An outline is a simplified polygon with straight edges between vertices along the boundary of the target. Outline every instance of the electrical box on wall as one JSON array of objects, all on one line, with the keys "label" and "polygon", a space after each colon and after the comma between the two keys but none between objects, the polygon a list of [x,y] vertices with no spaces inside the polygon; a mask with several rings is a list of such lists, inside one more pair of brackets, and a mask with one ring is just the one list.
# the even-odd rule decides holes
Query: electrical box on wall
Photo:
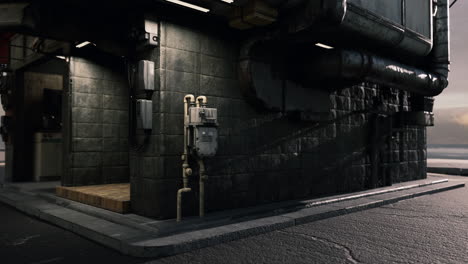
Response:
[{"label": "electrical box on wall", "polygon": [[139,129],[150,130],[152,129],[152,101],[150,100],[138,99],[136,102],[137,125],[138,130]]},{"label": "electrical box on wall", "polygon": [[154,91],[154,86],[155,70],[154,72],[155,65],[153,61],[141,60],[138,64],[138,70],[137,74],[138,78],[138,88],[142,90],[149,91]]},{"label": "electrical box on wall", "polygon": [[145,40],[147,41],[147,45],[152,46],[158,46],[159,44],[159,40],[158,36],[159,30],[158,23],[147,19],[146,18],[144,22],[145,36]]},{"label": "electrical box on wall", "polygon": [[154,21],[154,19],[143,19],[140,25],[133,29],[132,35],[138,43],[136,47],[138,51],[154,48],[159,46],[159,26],[158,22]]}]

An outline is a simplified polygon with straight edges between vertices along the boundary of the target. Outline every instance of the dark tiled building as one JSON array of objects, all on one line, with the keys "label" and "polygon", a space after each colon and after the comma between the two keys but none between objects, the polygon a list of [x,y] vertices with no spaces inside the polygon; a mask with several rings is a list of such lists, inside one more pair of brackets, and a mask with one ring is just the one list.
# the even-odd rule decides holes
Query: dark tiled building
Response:
[{"label": "dark tiled building", "polygon": [[[9,38],[11,65],[15,78],[13,102],[6,112],[14,121],[10,129],[8,177],[13,181],[30,180],[30,172],[24,162],[34,163],[27,151],[31,144],[25,143],[41,128],[39,112],[31,110],[32,101],[46,100],[28,93],[27,77],[32,73],[38,74],[31,90],[51,88],[62,91],[60,131],[63,143],[61,183],[68,186],[130,182],[132,210],[139,214],[161,218],[174,217],[176,212],[176,192],[182,187],[181,158],[184,147],[184,96],[190,94],[207,96],[209,106],[218,109],[218,154],[205,160],[208,179],[206,183],[206,209],[210,211],[249,206],[263,203],[363,190],[426,177],[426,126],[432,125],[432,98],[447,86],[448,70],[448,0],[388,1],[329,0],[315,1],[233,1],[184,1],[205,9],[206,13],[176,5],[169,1],[136,1],[97,6],[87,1],[72,1],[68,4],[51,1],[33,1],[27,4],[9,6],[22,17],[18,21],[0,24],[4,31],[19,33]],[[135,103],[139,99],[152,100],[151,130],[137,129]],[[194,174],[188,178],[192,190],[183,201],[184,214],[195,214],[198,206],[198,167],[192,163]],[[142,90],[137,79],[139,60],[151,61],[154,72],[154,91]],[[59,80],[55,88],[43,84],[55,78]],[[27,125],[39,117],[37,125]]]}]

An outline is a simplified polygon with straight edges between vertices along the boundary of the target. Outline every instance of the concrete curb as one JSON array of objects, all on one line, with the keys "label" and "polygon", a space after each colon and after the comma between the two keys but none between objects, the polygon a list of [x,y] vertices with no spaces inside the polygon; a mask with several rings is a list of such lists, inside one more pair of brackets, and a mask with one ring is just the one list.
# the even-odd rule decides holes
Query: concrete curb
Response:
[{"label": "concrete curb", "polygon": [[444,174],[460,176],[468,176],[468,169],[464,168],[443,167],[428,167],[427,170],[428,173],[433,173]]},{"label": "concrete curb", "polygon": [[410,185],[384,190],[337,197],[328,199],[304,201],[302,208],[290,208],[274,210],[274,215],[266,216],[258,216],[259,218],[207,228],[190,231],[183,233],[161,236],[140,225],[125,223],[118,223],[66,207],[61,206],[39,196],[21,192],[13,189],[3,188],[0,194],[0,201],[10,205],[27,214],[32,215],[51,223],[126,254],[138,257],[164,257],[256,235],[332,217],[360,211],[385,205],[412,198],[462,187],[466,184],[443,180],[422,184]]},{"label": "concrete curb", "polygon": [[[337,195],[335,196],[310,200],[292,201],[282,202],[254,207],[230,210],[222,212],[225,216],[218,217],[219,213],[211,213],[212,218],[205,222],[215,221],[219,218],[226,219],[226,214],[237,219],[249,220],[281,214],[309,207],[335,203],[367,197],[380,194],[407,190],[447,182],[447,178],[442,180],[426,181],[414,184],[404,183],[397,184],[391,187],[386,187],[369,191],[363,191],[352,194]],[[56,196],[52,193],[36,193],[14,186],[9,186],[6,188],[19,192],[37,196],[53,204],[59,205],[63,207],[118,224],[152,233],[156,233],[157,237],[171,235],[175,232],[182,233],[193,230],[193,228],[178,224],[175,230],[167,225],[157,230],[153,227],[147,226],[140,221],[133,219],[128,219],[122,215],[99,208],[69,200]],[[212,224],[203,224],[208,217],[206,217],[200,222],[200,218],[197,224],[198,229],[202,229],[209,228]],[[185,219],[183,223],[188,222]]]}]

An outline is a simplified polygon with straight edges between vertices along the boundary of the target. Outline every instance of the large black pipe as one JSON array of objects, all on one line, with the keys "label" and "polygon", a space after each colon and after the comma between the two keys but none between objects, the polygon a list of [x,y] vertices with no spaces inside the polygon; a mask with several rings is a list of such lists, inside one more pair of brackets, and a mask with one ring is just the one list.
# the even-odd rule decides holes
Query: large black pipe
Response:
[{"label": "large black pipe", "polygon": [[437,12],[435,17],[434,30],[434,45],[431,55],[431,62],[426,70],[403,64],[393,60],[386,58],[361,52],[345,50],[325,53],[318,58],[311,58],[309,65],[311,70],[323,77],[364,80],[401,89],[425,96],[435,96],[441,93],[448,85],[450,57],[449,12],[449,0],[439,0],[436,2]]},{"label": "large black pipe", "polygon": [[[380,44],[381,46],[403,51],[409,54],[419,56],[425,56],[429,54],[433,46],[433,42],[432,29],[430,35],[424,36],[415,32],[402,23],[388,19],[382,17],[353,2],[346,0],[317,0],[311,1],[307,0],[299,1],[295,0],[287,2],[287,5],[297,10],[287,19],[289,33],[294,34],[312,27],[322,22],[326,25],[331,25],[346,31]],[[402,12],[405,12],[406,6],[400,1],[402,5]],[[432,28],[432,20],[430,20],[430,25]],[[395,1],[388,1],[393,3]]]},{"label": "large black pipe", "polygon": [[436,3],[437,9],[437,13],[435,18],[434,35],[434,46],[432,52],[432,59],[431,70],[443,76],[447,79],[449,74],[450,56],[450,13],[449,0],[438,0]]},{"label": "large black pipe", "polygon": [[324,53],[320,57],[312,59],[306,66],[306,72],[309,68],[314,75],[318,76],[323,79],[344,79],[360,81],[367,81],[391,87],[399,88],[410,92],[427,96],[434,96],[439,94],[447,87],[448,83],[447,79],[444,75],[437,73],[433,73],[411,66],[400,63],[396,61],[378,56],[356,51],[344,50],[339,50]]}]

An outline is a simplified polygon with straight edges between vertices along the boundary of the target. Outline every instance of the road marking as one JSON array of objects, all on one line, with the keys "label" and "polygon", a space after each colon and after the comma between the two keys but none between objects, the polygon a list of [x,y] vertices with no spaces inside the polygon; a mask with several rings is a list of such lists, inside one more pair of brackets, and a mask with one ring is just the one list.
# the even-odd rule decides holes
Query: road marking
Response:
[{"label": "road marking", "polygon": [[28,241],[32,239],[41,236],[39,235],[32,235],[34,236],[30,236],[20,239],[18,239],[11,244],[13,246],[18,246],[24,244]]},{"label": "road marking", "polygon": [[57,258],[47,259],[49,260],[44,260],[36,262],[30,263],[33,264],[42,264],[54,262],[59,261],[64,259],[61,257],[55,257]]}]

